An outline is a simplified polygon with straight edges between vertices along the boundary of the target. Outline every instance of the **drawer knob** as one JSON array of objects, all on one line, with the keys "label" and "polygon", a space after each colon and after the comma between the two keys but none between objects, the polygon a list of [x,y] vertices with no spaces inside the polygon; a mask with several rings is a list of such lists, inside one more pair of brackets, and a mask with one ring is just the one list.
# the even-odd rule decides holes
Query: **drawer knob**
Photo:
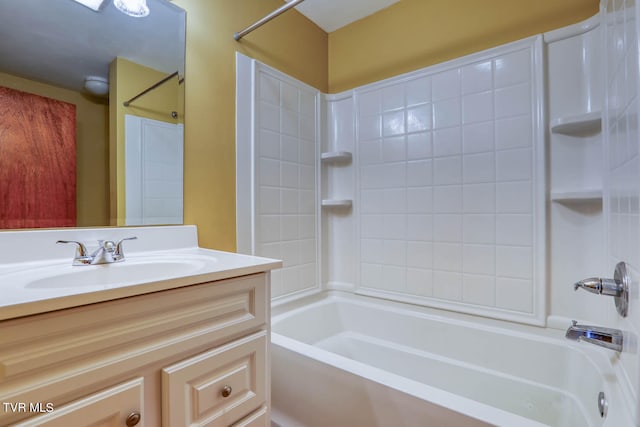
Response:
[{"label": "drawer knob", "polygon": [[135,426],[140,422],[141,418],[141,414],[138,412],[132,412],[126,419],[126,425],[127,427],[131,427]]},{"label": "drawer knob", "polygon": [[230,396],[232,392],[232,387],[228,385],[225,385],[222,390],[221,393],[222,397],[225,398]]}]

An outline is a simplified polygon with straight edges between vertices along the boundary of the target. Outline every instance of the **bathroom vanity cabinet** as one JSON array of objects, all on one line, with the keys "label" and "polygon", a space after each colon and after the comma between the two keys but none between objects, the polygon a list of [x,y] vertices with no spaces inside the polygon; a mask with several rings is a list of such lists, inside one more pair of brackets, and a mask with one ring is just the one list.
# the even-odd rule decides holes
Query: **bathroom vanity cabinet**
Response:
[{"label": "bathroom vanity cabinet", "polygon": [[60,310],[0,321],[0,405],[0,426],[146,426],[150,427],[215,426],[267,426],[269,422],[269,272],[254,274],[192,285]]}]

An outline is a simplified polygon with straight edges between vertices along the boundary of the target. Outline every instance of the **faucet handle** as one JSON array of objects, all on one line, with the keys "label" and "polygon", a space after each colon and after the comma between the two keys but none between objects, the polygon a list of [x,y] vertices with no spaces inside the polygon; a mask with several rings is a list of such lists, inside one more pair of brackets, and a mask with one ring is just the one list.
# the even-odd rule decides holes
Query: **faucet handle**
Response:
[{"label": "faucet handle", "polygon": [[626,317],[628,310],[629,291],[631,280],[624,262],[620,262],[615,266],[614,279],[607,279],[594,277],[581,280],[574,284],[574,290],[581,288],[589,292],[600,295],[613,296],[617,311],[622,317]]},{"label": "faucet handle", "polygon": [[88,256],[88,252],[86,246],[82,243],[78,241],[73,241],[59,240],[55,243],[60,244],[76,244],[76,258],[81,257],[86,257]]},{"label": "faucet handle", "polygon": [[123,246],[123,242],[127,240],[135,240],[138,238],[135,236],[132,237],[124,238],[115,243],[115,250],[114,255],[120,258],[120,259],[124,258]]},{"label": "faucet handle", "polygon": [[623,291],[623,286],[614,279],[606,279],[593,277],[578,281],[574,285],[574,290],[581,288],[587,291],[595,294],[612,296],[617,297],[621,295]]},{"label": "faucet handle", "polygon": [[76,250],[72,265],[76,266],[79,265],[87,265],[91,264],[92,260],[92,256],[88,254],[88,251],[86,247],[83,243],[76,241],[59,240],[55,243],[60,244],[76,244]]}]

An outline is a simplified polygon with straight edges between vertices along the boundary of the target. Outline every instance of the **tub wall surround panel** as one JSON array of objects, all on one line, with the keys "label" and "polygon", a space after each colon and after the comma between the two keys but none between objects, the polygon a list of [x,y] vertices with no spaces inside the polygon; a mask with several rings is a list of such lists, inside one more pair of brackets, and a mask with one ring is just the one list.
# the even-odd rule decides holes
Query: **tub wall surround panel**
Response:
[{"label": "tub wall surround panel", "polygon": [[544,133],[542,129],[543,90],[542,38],[535,37],[354,90],[357,130],[355,164],[357,179],[356,219],[359,224],[358,292],[365,294],[529,323],[543,324],[545,318],[544,295]]},{"label": "tub wall surround panel", "polygon": [[183,224],[183,176],[184,126],[127,114],[125,118],[125,148],[127,160],[125,167],[125,175],[126,225]]},{"label": "tub wall surround panel", "polygon": [[549,240],[548,244],[549,304],[548,325],[562,330],[566,329],[573,319],[579,319],[587,324],[608,325],[608,320],[603,315],[609,303],[574,290],[572,284],[585,277],[609,277],[613,271],[605,267],[604,225],[602,206],[603,173],[601,120],[603,79],[602,36],[599,15],[582,23],[545,33],[548,99],[548,163],[549,189],[548,220]]},{"label": "tub wall surround panel", "polygon": [[355,130],[356,122],[354,115],[354,98],[351,92],[342,94],[325,96],[322,111],[322,127],[325,131],[321,143],[322,157],[331,157],[333,153],[343,153],[344,159],[340,161],[324,160],[321,164],[321,200],[338,201],[342,200],[352,205],[339,208],[325,208],[322,212],[322,248],[323,252],[322,279],[324,285],[332,289],[339,289],[353,292],[356,283],[357,245],[356,235],[357,229],[357,218],[353,215],[354,209],[356,171],[354,154],[356,150]]},{"label": "tub wall surround panel", "polygon": [[[325,287],[526,323],[545,324],[545,271],[543,87],[542,36],[538,36],[376,83],[343,94],[323,95],[260,63],[238,55],[239,96],[238,107],[238,213],[249,208],[253,215],[238,214],[238,243],[240,251],[284,260],[284,270],[273,272],[273,298]],[[352,160],[340,162],[322,162],[319,149],[324,153],[339,152],[353,153]],[[320,205],[320,200],[354,201],[339,208]],[[251,183],[243,175],[248,170],[254,174]],[[241,121],[252,120],[252,132]]]},{"label": "tub wall surround panel", "polygon": [[[257,254],[283,260],[284,267],[272,273],[272,298],[278,298],[319,289],[318,266],[318,201],[317,197],[318,153],[318,104],[320,95],[318,91],[261,63],[251,60],[238,54],[238,69],[245,68],[244,77],[249,80],[237,85],[253,88],[253,93],[246,92],[241,98],[246,102],[238,104],[238,117],[253,117],[251,130],[239,129],[247,124],[238,123],[238,162],[246,161],[250,169],[239,166],[238,179],[239,188],[249,188],[248,193],[253,195],[252,200],[244,201],[240,195],[237,201],[251,207],[252,214],[242,219],[238,217],[238,252]],[[240,177],[248,170],[253,170],[252,182],[246,182],[246,177]]]}]

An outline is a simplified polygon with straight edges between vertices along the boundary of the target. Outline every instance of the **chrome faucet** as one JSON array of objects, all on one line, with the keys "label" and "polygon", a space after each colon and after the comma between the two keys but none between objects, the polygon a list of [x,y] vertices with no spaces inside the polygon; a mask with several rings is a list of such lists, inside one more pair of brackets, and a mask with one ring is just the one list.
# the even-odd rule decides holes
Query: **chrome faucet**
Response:
[{"label": "chrome faucet", "polygon": [[582,289],[595,294],[600,295],[613,296],[616,308],[618,312],[622,317],[626,317],[628,312],[629,302],[630,285],[632,282],[627,270],[625,262],[619,262],[615,268],[613,279],[602,278],[594,277],[581,280],[574,284],[574,290]]},{"label": "chrome faucet", "polygon": [[624,290],[623,284],[613,279],[607,279],[594,277],[581,280],[574,284],[574,290],[582,289],[595,294],[612,296],[617,297],[621,296]]},{"label": "chrome faucet", "polygon": [[98,248],[89,255],[87,248],[82,242],[60,240],[55,243],[76,244],[76,251],[72,265],[77,266],[115,263],[120,262],[125,260],[123,248],[123,241],[128,240],[134,240],[138,237],[128,237],[115,242],[108,240],[98,240]]},{"label": "chrome faucet", "polygon": [[571,326],[567,329],[565,337],[568,339],[576,341],[583,341],[616,351],[621,352],[623,347],[623,334],[621,330],[596,326],[584,325],[580,325],[574,320]]}]

